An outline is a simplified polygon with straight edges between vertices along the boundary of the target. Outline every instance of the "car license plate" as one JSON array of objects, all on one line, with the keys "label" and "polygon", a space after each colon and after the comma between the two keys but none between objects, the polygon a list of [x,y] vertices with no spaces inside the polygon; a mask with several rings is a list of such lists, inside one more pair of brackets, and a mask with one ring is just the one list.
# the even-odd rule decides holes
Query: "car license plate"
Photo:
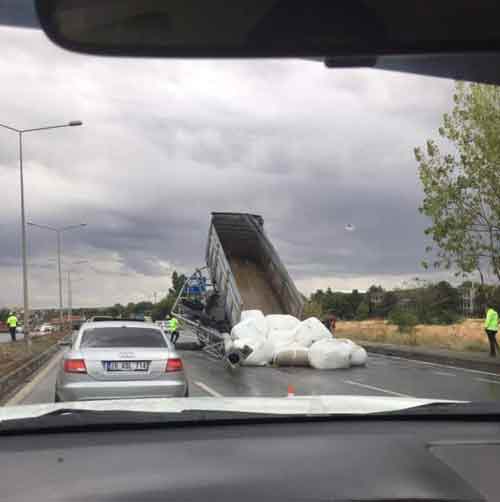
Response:
[{"label": "car license plate", "polygon": [[106,370],[110,372],[117,371],[148,371],[149,365],[149,361],[104,361],[104,366]]}]

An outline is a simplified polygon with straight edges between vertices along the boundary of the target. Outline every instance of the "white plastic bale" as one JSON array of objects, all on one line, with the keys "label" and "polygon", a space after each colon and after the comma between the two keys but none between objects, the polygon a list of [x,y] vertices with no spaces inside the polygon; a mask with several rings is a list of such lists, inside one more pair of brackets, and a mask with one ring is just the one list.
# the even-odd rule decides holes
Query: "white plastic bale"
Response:
[{"label": "white plastic bale", "polygon": [[266,323],[265,318],[260,319],[256,318],[250,318],[236,324],[231,331],[231,337],[234,339],[257,340],[266,337],[267,333],[267,327]]},{"label": "white plastic bale", "polygon": [[269,333],[268,338],[274,345],[275,351],[282,348],[288,347],[295,344],[295,330],[274,330]]},{"label": "white plastic bale", "polygon": [[351,355],[351,365],[356,366],[362,366],[366,364],[368,356],[366,351],[363,347],[359,346],[357,346],[352,350]]},{"label": "white plastic bale", "polygon": [[273,343],[267,339],[262,339],[255,344],[250,343],[248,344],[253,350],[251,354],[244,360],[242,361],[242,365],[249,366],[263,366],[268,364],[273,360],[274,347]]},{"label": "white plastic bale", "polygon": [[245,348],[248,344],[245,340],[241,339],[236,339],[232,341],[232,343],[229,348],[231,350],[241,350]]},{"label": "white plastic bale", "polygon": [[349,343],[341,342],[333,339],[329,340],[324,339],[314,343],[309,350],[309,361],[312,367],[320,370],[339,369],[350,368],[350,359],[352,347]]},{"label": "white plastic bale", "polygon": [[293,344],[274,351],[274,363],[279,366],[309,366],[309,349],[304,347],[297,344]]},{"label": "white plastic bale", "polygon": [[304,347],[309,347],[316,342],[323,339],[332,339],[332,335],[330,332],[319,319],[312,317],[301,322],[295,331],[296,342]]},{"label": "white plastic bale", "polygon": [[280,314],[270,314],[265,317],[269,331],[274,330],[292,330],[296,328],[301,322],[295,317],[290,315]]},{"label": "white plastic bale", "polygon": [[352,340],[345,338],[334,338],[333,340],[337,341],[335,342],[343,343],[348,345],[353,349],[358,346]]}]

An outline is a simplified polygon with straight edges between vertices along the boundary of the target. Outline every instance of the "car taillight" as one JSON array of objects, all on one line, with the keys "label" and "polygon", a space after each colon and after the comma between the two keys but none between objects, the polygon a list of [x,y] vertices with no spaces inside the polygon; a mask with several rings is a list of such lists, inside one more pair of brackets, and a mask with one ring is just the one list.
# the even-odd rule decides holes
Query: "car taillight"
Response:
[{"label": "car taillight", "polygon": [[64,371],[68,373],[87,373],[85,362],[83,359],[66,359],[64,362]]},{"label": "car taillight", "polygon": [[170,358],[172,359],[168,359],[166,366],[166,372],[172,372],[179,371],[183,370],[183,364],[181,359],[179,358]]}]

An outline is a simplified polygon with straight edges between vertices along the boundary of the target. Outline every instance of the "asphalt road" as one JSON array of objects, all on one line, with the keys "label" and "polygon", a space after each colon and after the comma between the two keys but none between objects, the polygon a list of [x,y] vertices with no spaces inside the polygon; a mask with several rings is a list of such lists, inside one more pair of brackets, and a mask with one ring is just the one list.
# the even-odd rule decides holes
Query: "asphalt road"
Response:
[{"label": "asphalt road", "polygon": [[[293,386],[296,395],[322,395],[326,394],[349,395],[398,395],[459,400],[500,400],[500,376],[477,371],[449,367],[379,355],[370,355],[368,363],[366,367],[332,371],[322,371],[306,368],[243,367],[233,372],[228,371],[221,362],[200,351],[181,351],[190,383],[190,396],[286,396],[289,385]],[[30,404],[52,402],[54,397],[54,387],[57,369],[59,365],[57,361],[53,361],[30,383],[9,404]]]},{"label": "asphalt road", "polygon": [[[11,342],[11,338],[9,333],[0,333],[0,343],[6,343]],[[24,339],[24,335],[25,334],[17,332],[19,333],[16,333],[16,339],[19,340]]]}]

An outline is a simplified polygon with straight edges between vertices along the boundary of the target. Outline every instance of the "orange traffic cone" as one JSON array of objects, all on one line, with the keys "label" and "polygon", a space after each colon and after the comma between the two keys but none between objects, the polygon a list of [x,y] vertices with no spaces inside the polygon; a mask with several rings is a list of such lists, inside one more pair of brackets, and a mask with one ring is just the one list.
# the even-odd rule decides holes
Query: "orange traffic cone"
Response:
[{"label": "orange traffic cone", "polygon": [[294,397],[295,395],[295,389],[293,385],[289,384],[288,387],[287,392],[288,396],[286,397]]}]

